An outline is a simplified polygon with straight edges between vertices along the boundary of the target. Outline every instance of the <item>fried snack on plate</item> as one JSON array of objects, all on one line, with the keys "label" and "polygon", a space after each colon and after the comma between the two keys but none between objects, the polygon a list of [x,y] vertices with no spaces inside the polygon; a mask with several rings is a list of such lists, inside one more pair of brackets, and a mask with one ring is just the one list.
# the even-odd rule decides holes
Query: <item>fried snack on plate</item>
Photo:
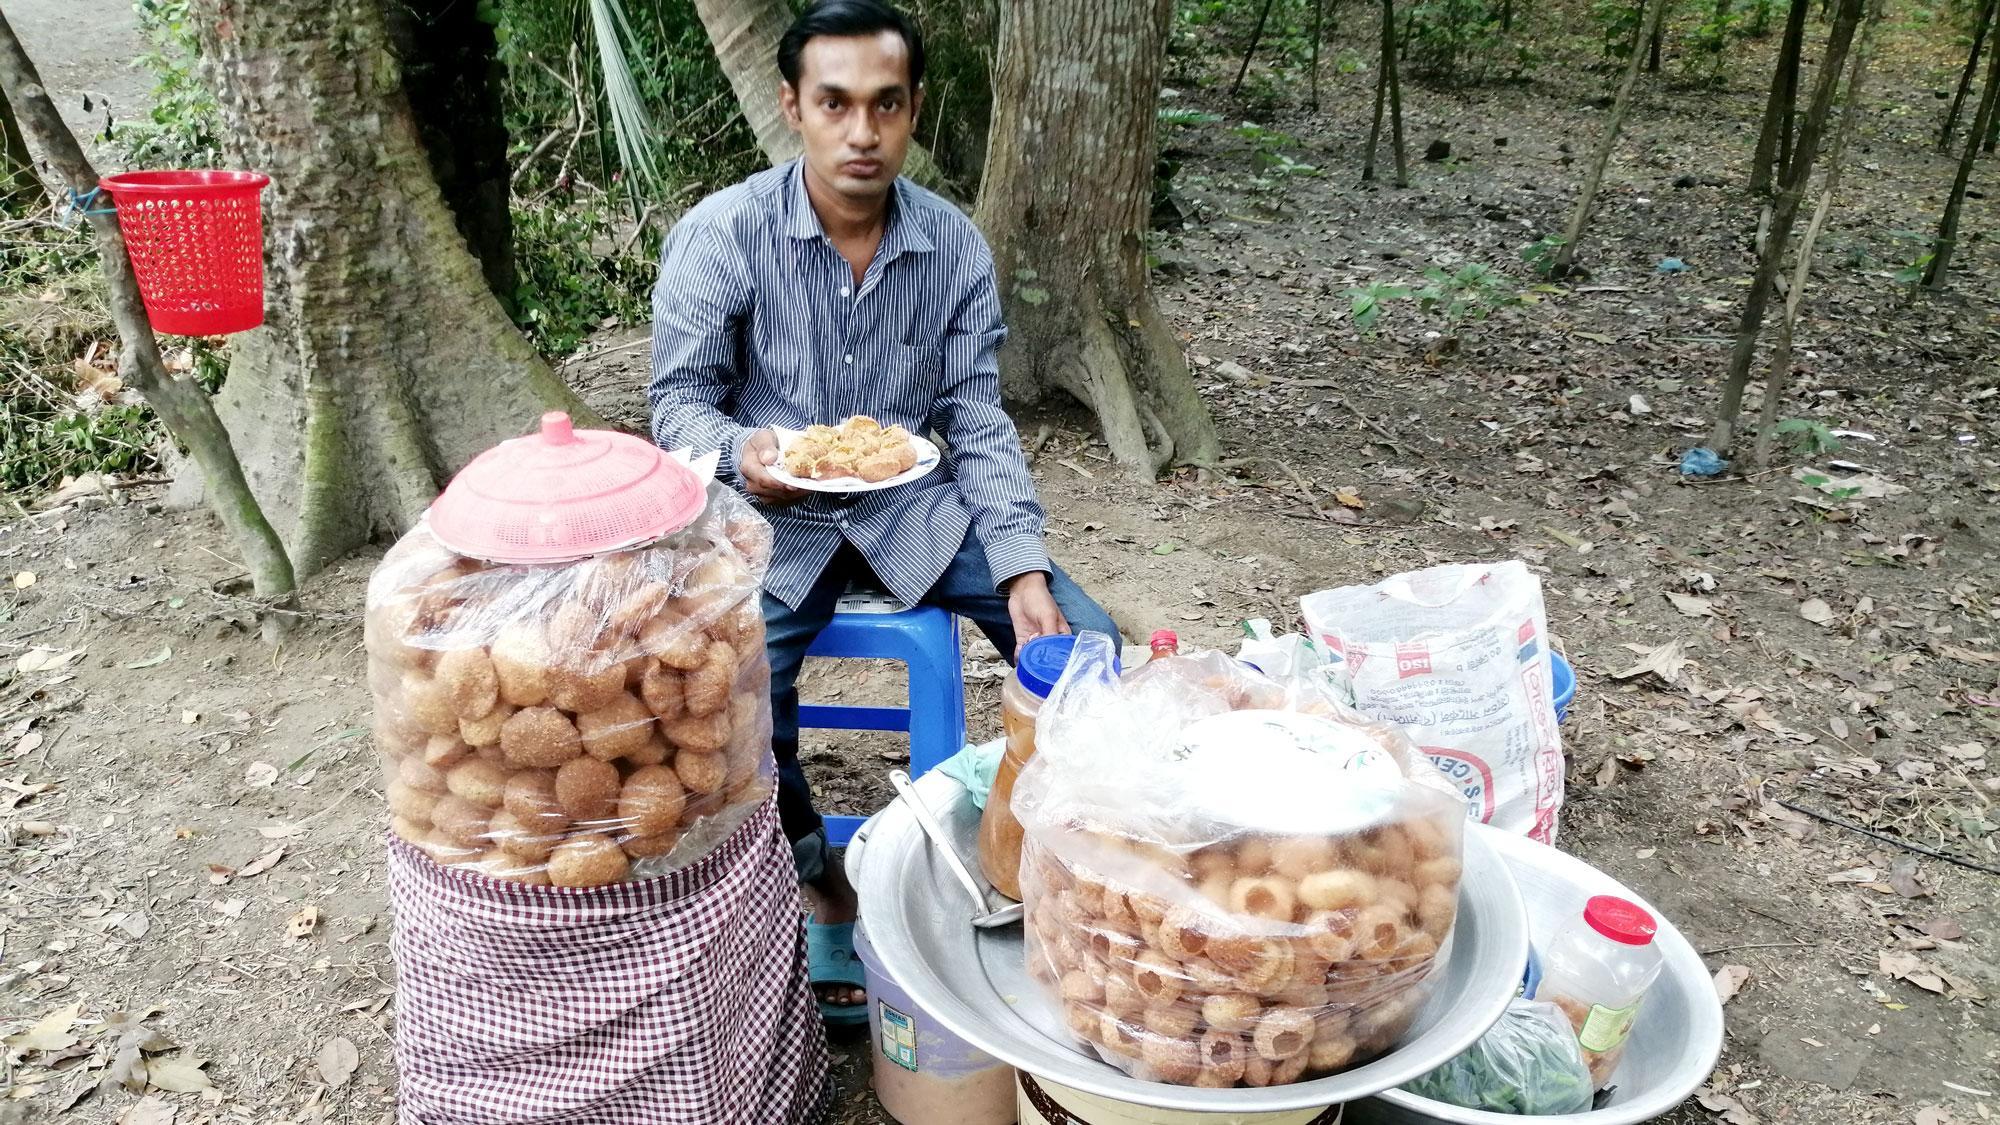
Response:
[{"label": "fried snack on plate", "polygon": [[836,427],[813,425],[790,444],[780,460],[786,472],[803,479],[826,480],[857,478],[870,484],[886,480],[915,467],[918,457],[909,431],[898,425],[883,427],[879,421],[866,415],[854,415]]}]

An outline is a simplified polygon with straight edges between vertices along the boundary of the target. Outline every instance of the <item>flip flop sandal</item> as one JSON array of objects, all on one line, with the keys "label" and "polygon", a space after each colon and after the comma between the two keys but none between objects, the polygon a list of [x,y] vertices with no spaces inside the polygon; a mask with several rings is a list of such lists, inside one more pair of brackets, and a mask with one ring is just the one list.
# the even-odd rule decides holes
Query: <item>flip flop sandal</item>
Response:
[{"label": "flip flop sandal", "polygon": [[[809,981],[815,986],[845,985],[858,989],[866,987],[863,968],[855,952],[853,938],[854,923],[822,924],[808,920],[806,927]],[[868,1003],[840,1004],[817,999],[825,1023],[837,1026],[849,1026],[866,1023],[868,1019]]]}]

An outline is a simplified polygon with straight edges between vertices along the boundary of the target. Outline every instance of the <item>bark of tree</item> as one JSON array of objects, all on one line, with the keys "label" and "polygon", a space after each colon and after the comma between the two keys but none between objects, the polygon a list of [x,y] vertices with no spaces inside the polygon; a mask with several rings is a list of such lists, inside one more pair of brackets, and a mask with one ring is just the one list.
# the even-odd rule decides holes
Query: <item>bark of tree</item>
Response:
[{"label": "bark of tree", "polygon": [[[125,383],[141,394],[177,441],[183,444],[216,486],[211,490],[212,509],[247,563],[255,592],[278,603],[289,603],[294,590],[294,571],[278,536],[248,486],[228,433],[205,392],[195,381],[167,374],[146,312],[115,208],[99,205],[88,213],[106,280],[110,310],[120,338],[119,374]],[[20,123],[41,150],[60,181],[79,196],[97,189],[99,178],[45,90],[35,68],[6,19],[0,13],[0,97],[18,109]],[[267,629],[281,620],[267,617]]]},{"label": "bark of tree", "polygon": [[996,270],[1012,335],[1003,358],[1003,385],[1011,397],[1032,400],[1050,387],[1065,391],[1095,412],[1115,460],[1147,480],[1171,463],[1214,464],[1220,451],[1212,416],[1200,398],[1182,348],[1150,290],[1144,240],[1156,152],[1157,102],[1173,0],[1015,0],[1002,6],[994,81],[994,114],[976,218],[995,250]]},{"label": "bark of tree", "polygon": [[1230,90],[1232,96],[1238,94],[1262,37],[1275,0],[1265,0],[1249,40],[1242,60]]},{"label": "bark of tree", "polygon": [[1796,328],[1818,237],[1823,230],[1838,191],[1847,147],[1858,127],[1874,34],[1881,16],[1881,3],[1873,5],[1854,51],[1840,122],[1827,158],[1827,168],[1813,214],[1800,240],[1766,380],[1758,430],[1753,448],[1752,463],[1758,469],[1768,466],[1780,407],[1790,376]]},{"label": "bark of tree", "polygon": [[1971,45],[1946,117],[1941,128],[1937,148],[1940,154],[1948,153],[1964,103],[1976,74],[1986,40],[1995,14],[1996,0],[1987,0],[1981,9]]},{"label": "bark of tree", "polygon": [[391,43],[401,63],[403,83],[430,166],[462,236],[481,265],[487,283],[506,308],[512,309],[518,283],[513,254],[508,138],[501,101],[504,69],[499,59],[494,24],[480,18],[479,5],[456,0],[403,0],[383,6]]},{"label": "bark of tree", "polygon": [[42,197],[42,186],[34,170],[33,161],[9,100],[0,93],[0,209],[31,206]]},{"label": "bark of tree", "polygon": [[1657,73],[1661,70],[1664,32],[1664,21],[1656,27],[1648,40],[1648,50],[1647,73]]},{"label": "bark of tree", "polygon": [[[1567,277],[1572,270],[1577,247],[1585,230],[1607,167],[1629,109],[1641,66],[1639,54],[1634,51],[1628,59],[1625,73],[1592,157],[1582,188],[1551,267],[1551,276],[1558,278]],[[1660,21],[1668,0],[1650,0],[1645,13],[1644,34],[1649,36]]]},{"label": "bark of tree", "polygon": [[1773,168],[1781,169],[1788,161],[1805,25],[1810,0],[1791,0],[1758,140],[1752,161],[1749,187],[1753,195],[1768,195],[1774,181]]},{"label": "bark of tree", "polygon": [[[785,0],[695,0],[696,9],[753,135],[771,163],[780,164],[801,154],[802,144],[785,119],[777,96],[782,78],[776,63],[777,46],[795,17]],[[951,187],[928,150],[912,141],[903,174],[925,186],[951,196]]]},{"label": "bark of tree", "polygon": [[1372,124],[1361,177],[1362,182],[1372,182],[1375,177],[1376,156],[1386,107],[1390,120],[1396,172],[1395,187],[1407,188],[1408,181],[1396,47],[1394,0],[1381,0],[1381,54]]},{"label": "bark of tree", "polygon": [[1961,211],[1973,167],[1996,113],[1996,103],[2000,103],[2000,48],[1989,52],[1989,63],[1985,86],[1979,104],[1932,247],[1932,256],[1923,280],[1925,287],[1934,290],[1943,288],[1947,279],[1949,266],[1957,245]]},{"label": "bark of tree", "polygon": [[300,572],[309,574],[369,539],[397,536],[411,526],[453,471],[497,440],[528,430],[545,410],[567,410],[583,424],[602,424],[558,380],[511,323],[459,233],[429,165],[393,58],[378,0],[196,0],[194,21],[225,123],[225,154],[234,165],[267,171],[267,324],[239,338],[218,409],[236,438],[252,488],[267,510],[284,514],[279,529]]},{"label": "bark of tree", "polygon": [[1312,38],[1309,89],[1309,108],[1313,113],[1320,109],[1319,90],[1320,57],[1323,37],[1323,17],[1326,0],[1311,0],[1313,6],[1311,34]]},{"label": "bark of tree", "polygon": [[1709,438],[1709,448],[1726,455],[1733,445],[1743,396],[1769,300],[1782,265],[1806,185],[1812,174],[1824,131],[1861,15],[1863,0],[1839,0],[1816,78],[1813,96],[1798,137],[1796,155],[1781,180],[1771,208],[1771,222],[1759,254],[1758,264],[1745,304],[1723,386],[1717,419]]}]

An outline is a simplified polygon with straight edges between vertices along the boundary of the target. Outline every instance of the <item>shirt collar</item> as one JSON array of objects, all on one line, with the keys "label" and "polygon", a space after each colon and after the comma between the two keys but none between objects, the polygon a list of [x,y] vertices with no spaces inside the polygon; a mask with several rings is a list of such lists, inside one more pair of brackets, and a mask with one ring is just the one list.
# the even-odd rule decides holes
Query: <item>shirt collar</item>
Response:
[{"label": "shirt collar", "polygon": [[[888,215],[878,255],[885,262],[901,252],[932,252],[936,247],[912,216],[914,211],[907,182],[899,175],[893,183]],[[787,191],[788,223],[787,232],[793,239],[806,240],[825,237],[824,228],[810,201],[804,181],[804,158],[797,158],[792,163]]]}]

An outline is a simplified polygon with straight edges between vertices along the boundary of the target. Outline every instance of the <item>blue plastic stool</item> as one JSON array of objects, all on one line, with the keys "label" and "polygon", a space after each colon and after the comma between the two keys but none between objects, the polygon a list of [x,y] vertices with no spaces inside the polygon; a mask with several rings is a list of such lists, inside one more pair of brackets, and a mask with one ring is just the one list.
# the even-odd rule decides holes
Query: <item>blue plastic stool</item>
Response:
[{"label": "blue plastic stool", "polygon": [[[833,619],[807,651],[811,657],[890,659],[907,666],[908,707],[800,705],[800,729],[809,728],[908,732],[909,738],[909,775],[916,778],[959,751],[965,744],[966,722],[959,628],[956,616],[936,607],[906,607],[887,593],[853,590],[842,597]],[[866,818],[828,814],[824,817],[829,842],[837,847],[847,844]]]}]

